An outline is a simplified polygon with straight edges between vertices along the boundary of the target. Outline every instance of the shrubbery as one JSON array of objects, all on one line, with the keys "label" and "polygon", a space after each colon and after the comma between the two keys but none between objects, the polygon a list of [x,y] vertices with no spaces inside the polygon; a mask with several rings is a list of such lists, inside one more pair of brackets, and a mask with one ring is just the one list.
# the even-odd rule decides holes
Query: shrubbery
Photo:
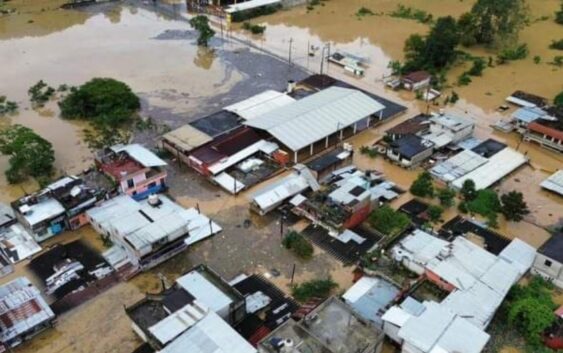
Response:
[{"label": "shrubbery", "polygon": [[384,234],[389,236],[393,236],[399,234],[409,226],[410,222],[409,218],[404,214],[398,211],[393,210],[390,206],[384,205],[373,212],[369,217],[369,221],[372,227],[378,231]]},{"label": "shrubbery", "polygon": [[249,22],[244,22],[242,26],[242,28],[249,31],[254,34],[261,34],[265,32],[266,28],[266,26],[264,26],[253,24]]},{"label": "shrubbery", "polygon": [[39,107],[43,107],[46,102],[54,95],[55,89],[46,84],[43,80],[39,80],[36,84],[29,88],[28,93],[30,100],[34,106]]},{"label": "shrubbery", "polygon": [[18,110],[18,105],[16,102],[10,101],[4,96],[0,96],[0,116],[3,116],[9,114],[13,114],[17,112]]},{"label": "shrubbery", "polygon": [[313,280],[309,281],[296,285],[292,289],[292,294],[295,299],[301,302],[304,302],[308,300],[313,298],[317,298],[324,299],[330,296],[331,292],[339,286],[330,278],[323,280]]},{"label": "shrubbery", "polygon": [[241,11],[233,13],[231,18],[232,22],[243,22],[250,19],[258,17],[272,14],[276,12],[282,8],[282,5],[278,4],[273,5],[264,6],[244,11]]},{"label": "shrubbery", "polygon": [[293,252],[299,257],[303,259],[310,259],[313,255],[314,249],[310,242],[302,235],[294,231],[290,231],[283,239],[282,243],[285,248],[289,249]]}]

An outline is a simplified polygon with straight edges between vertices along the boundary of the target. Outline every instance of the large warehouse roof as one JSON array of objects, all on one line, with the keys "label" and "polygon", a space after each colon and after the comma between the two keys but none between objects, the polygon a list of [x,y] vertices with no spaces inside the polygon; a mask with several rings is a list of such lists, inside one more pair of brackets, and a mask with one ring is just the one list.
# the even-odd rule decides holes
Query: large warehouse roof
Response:
[{"label": "large warehouse roof", "polygon": [[295,99],[283,93],[272,90],[268,90],[239,102],[226,107],[223,109],[232,112],[247,120],[253,119],[273,110],[292,103],[295,102]]},{"label": "large warehouse roof", "polygon": [[261,116],[246,122],[246,125],[259,129],[265,130],[295,152],[334,133],[382,110],[384,106],[360,91],[356,90],[338,87],[331,87],[285,106],[274,110]]}]

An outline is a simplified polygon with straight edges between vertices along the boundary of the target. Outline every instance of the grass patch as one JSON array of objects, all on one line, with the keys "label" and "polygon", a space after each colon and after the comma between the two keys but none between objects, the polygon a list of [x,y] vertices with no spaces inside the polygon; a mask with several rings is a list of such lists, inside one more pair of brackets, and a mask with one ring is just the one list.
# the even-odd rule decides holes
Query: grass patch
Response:
[{"label": "grass patch", "polygon": [[295,299],[301,302],[304,302],[310,299],[315,298],[319,298],[324,299],[328,297],[332,292],[339,285],[330,278],[323,280],[312,280],[295,285],[292,289],[292,294]]},{"label": "grass patch", "polygon": [[314,251],[312,244],[301,234],[294,231],[290,231],[284,238],[282,242],[283,246],[287,249],[291,250],[294,254],[303,259],[308,259],[312,258]]}]

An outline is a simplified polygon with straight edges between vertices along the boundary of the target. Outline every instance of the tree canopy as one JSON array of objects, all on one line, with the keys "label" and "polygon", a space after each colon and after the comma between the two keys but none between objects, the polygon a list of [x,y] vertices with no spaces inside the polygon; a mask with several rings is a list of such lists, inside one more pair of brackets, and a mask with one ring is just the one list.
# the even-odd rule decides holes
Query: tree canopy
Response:
[{"label": "tree canopy", "polygon": [[460,41],[460,37],[456,21],[452,16],[438,18],[430,32],[426,37],[416,34],[411,35],[406,41],[404,50],[406,59],[404,70],[408,72],[419,70],[427,70],[433,72],[444,68],[454,62],[456,55],[456,48]]},{"label": "tree canopy", "polygon": [[207,47],[210,39],[215,35],[215,31],[210,27],[208,16],[200,15],[193,18],[189,21],[191,27],[199,32],[199,36],[197,41],[197,45]]},{"label": "tree canopy", "polygon": [[429,172],[425,171],[419,174],[417,178],[410,187],[410,191],[413,195],[421,197],[428,197],[426,196],[432,197],[434,194],[434,188],[432,182],[432,178]]},{"label": "tree canopy", "polygon": [[526,203],[521,192],[513,191],[508,193],[501,196],[501,211],[505,218],[510,221],[514,221],[518,222],[522,220],[524,216],[530,213]]},{"label": "tree canopy", "polygon": [[13,125],[0,132],[0,153],[10,156],[9,161],[10,166],[5,172],[7,179],[10,183],[14,183],[22,181],[29,177],[33,177],[41,181],[51,176],[53,172],[53,164],[55,160],[52,144],[38,135],[32,130],[26,127],[19,125]]},{"label": "tree canopy", "polygon": [[562,90],[554,99],[554,103],[557,107],[562,108],[563,108],[563,92]]},{"label": "tree canopy", "polygon": [[129,121],[135,112],[140,109],[140,100],[125,83],[109,78],[94,78],[78,88],[74,88],[59,104],[61,111],[61,116],[66,119],[87,119],[97,124],[115,127]]},{"label": "tree canopy", "polygon": [[370,224],[377,230],[382,233],[386,235],[395,235],[401,232],[408,226],[410,222],[408,217],[404,214],[400,212],[393,210],[390,206],[385,205],[377,209],[370,215],[369,220]]},{"label": "tree canopy", "polygon": [[456,194],[455,190],[448,188],[444,188],[438,190],[437,196],[440,201],[440,204],[445,207],[449,207],[453,206],[455,202],[454,199],[456,195]]},{"label": "tree canopy", "polygon": [[501,46],[509,44],[511,45],[517,42],[519,33],[526,23],[528,18],[529,9],[526,0],[477,0],[470,12],[462,15],[459,22],[462,35],[462,42],[466,45],[479,44]]},{"label": "tree canopy", "polygon": [[465,201],[470,201],[474,200],[477,196],[476,186],[474,181],[472,179],[468,179],[463,182],[460,192],[462,196]]}]

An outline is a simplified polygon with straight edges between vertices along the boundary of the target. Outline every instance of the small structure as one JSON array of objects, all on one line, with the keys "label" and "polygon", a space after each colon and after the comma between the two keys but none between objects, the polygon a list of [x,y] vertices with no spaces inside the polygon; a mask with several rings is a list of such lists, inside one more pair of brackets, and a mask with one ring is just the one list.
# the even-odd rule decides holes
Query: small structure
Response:
[{"label": "small structure", "polygon": [[430,122],[429,120],[430,116],[424,114],[420,114],[403,122],[385,131],[388,140],[393,141],[397,140],[408,135],[414,135],[423,134],[428,132],[430,128]]},{"label": "small structure", "polygon": [[429,86],[431,81],[431,76],[428,72],[424,71],[415,71],[403,76],[401,80],[404,88],[410,91],[416,91],[425,88]]},{"label": "small structure", "polygon": [[547,106],[548,100],[545,98],[532,94],[523,91],[517,90],[508,97],[507,96],[506,101],[513,104],[521,107],[532,108],[534,107],[543,108]]},{"label": "small structure", "polygon": [[553,282],[558,288],[563,288],[563,233],[556,233],[539,248],[533,265],[532,272],[537,274]]},{"label": "small structure", "polygon": [[191,245],[221,231],[221,227],[193,208],[185,209],[164,196],[152,195],[149,199],[138,202],[125,194],[109,200],[87,212],[89,220],[94,229],[104,237],[112,241],[114,246],[103,255],[116,270],[130,264],[134,269],[144,270],[149,269],[181,252]]},{"label": "small structure", "polygon": [[293,353],[301,353],[306,346],[308,352],[323,353],[378,353],[382,350],[384,336],[383,332],[359,316],[346,304],[333,296],[312,311],[299,322],[291,319],[282,325],[259,343],[258,348],[259,353],[276,353],[280,352]]},{"label": "small structure", "polygon": [[253,195],[250,207],[250,209],[261,215],[264,215],[272,211],[293,197],[309,189],[314,191],[318,190],[320,186],[316,179],[308,168],[301,164],[294,166],[294,172],[279,180],[270,184],[259,190]]},{"label": "small structure", "polygon": [[6,228],[0,230],[0,251],[14,264],[26,259],[39,252],[41,248],[25,228],[19,224],[14,224]]},{"label": "small structure", "polygon": [[250,0],[241,2],[230,5],[223,11],[226,13],[227,23],[235,22],[239,22],[236,14],[243,14],[241,18],[248,18],[243,13],[249,13],[258,9],[266,7],[272,7],[281,8],[281,4],[282,0]]},{"label": "small structure", "polygon": [[434,115],[430,118],[430,131],[427,133],[419,135],[427,140],[432,141],[435,149],[439,149],[453,143],[454,144],[459,142],[471,136],[473,133],[475,127],[475,123],[468,119],[452,115],[442,114]]},{"label": "small structure", "polygon": [[17,220],[31,233],[37,242],[43,241],[68,229],[75,230],[88,223],[85,215],[85,211],[95,206],[96,203],[104,197],[106,191],[86,185],[81,178],[74,176],[68,176],[60,179],[49,185],[45,188],[33,194],[24,197],[12,203]]},{"label": "small structure", "polygon": [[559,152],[563,152],[563,112],[561,108],[548,109],[548,115],[531,123],[527,126],[527,130],[524,134],[524,140],[535,142],[546,148]]},{"label": "small structure", "polygon": [[306,165],[318,181],[321,182],[335,171],[350,165],[353,160],[353,154],[354,152],[352,146],[348,144],[344,144],[343,148],[337,148],[314,159],[307,163]]},{"label": "small structure", "polygon": [[167,172],[162,168],[168,164],[152,152],[139,144],[131,144],[129,145],[116,145],[103,151],[96,156],[96,164],[99,169],[110,178],[119,185],[119,189],[121,193],[131,196],[136,200],[141,200],[152,194],[160,192],[166,189],[166,182]]},{"label": "small structure", "polygon": [[41,295],[40,291],[25,277],[19,277],[14,280],[0,286],[0,342],[8,347],[14,347],[43,330],[52,326],[54,322],[55,315]]},{"label": "small structure", "polygon": [[407,135],[392,142],[386,152],[386,156],[392,161],[396,162],[401,166],[405,168],[409,168],[417,166],[432,155],[434,151],[435,143],[430,140],[414,135]]},{"label": "small structure", "polygon": [[372,277],[364,276],[351,287],[343,296],[343,300],[353,308],[355,312],[365,319],[370,321],[378,328],[383,329],[383,321],[381,318],[397,298],[400,293],[400,289],[395,285],[384,279],[379,277]]},{"label": "small structure", "polygon": [[328,57],[329,61],[344,68],[348,72],[352,73],[353,75],[360,76],[364,76],[364,67],[367,63],[367,59],[354,55],[341,51],[336,51]]},{"label": "small structure", "polygon": [[549,190],[560,195],[561,196],[563,196],[563,170],[559,170],[546,179],[540,184],[542,188]]},{"label": "small structure", "polygon": [[380,114],[384,108],[382,104],[360,91],[355,89],[336,87],[331,87],[301,99],[293,103],[271,111],[254,119],[244,122],[247,126],[267,132],[283,145],[291,154],[295,163],[341,141],[345,138],[355,134],[371,126],[373,122],[381,118]]},{"label": "small structure", "polygon": [[14,211],[8,205],[1,203],[0,204],[0,230],[13,224],[17,222],[17,220],[15,217]]},{"label": "small structure", "polygon": [[521,133],[525,131],[529,124],[547,115],[547,112],[539,108],[534,106],[535,107],[525,107],[517,109],[512,115],[512,118],[515,126]]},{"label": "small structure", "polygon": [[448,184],[480,167],[488,162],[488,159],[470,150],[463,150],[463,151],[446,160],[434,166],[430,171],[433,176]]}]

